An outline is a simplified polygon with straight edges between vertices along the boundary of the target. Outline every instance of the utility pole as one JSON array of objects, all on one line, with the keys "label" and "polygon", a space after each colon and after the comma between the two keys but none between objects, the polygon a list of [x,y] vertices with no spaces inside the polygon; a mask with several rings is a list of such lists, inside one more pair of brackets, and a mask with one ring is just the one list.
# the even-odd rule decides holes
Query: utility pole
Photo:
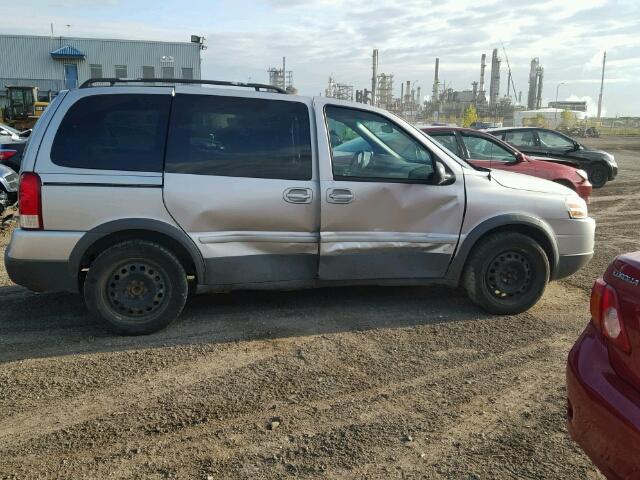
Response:
[{"label": "utility pole", "polygon": [[602,98],[603,94],[604,76],[605,72],[606,54],[606,50],[603,54],[602,74],[601,81],[601,85],[599,97],[598,104],[597,118],[600,119],[601,117]]}]

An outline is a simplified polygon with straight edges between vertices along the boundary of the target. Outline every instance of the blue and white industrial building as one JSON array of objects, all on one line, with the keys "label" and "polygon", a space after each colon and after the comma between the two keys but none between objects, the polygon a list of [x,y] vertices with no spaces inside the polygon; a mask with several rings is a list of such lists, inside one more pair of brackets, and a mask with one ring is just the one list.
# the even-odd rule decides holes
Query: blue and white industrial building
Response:
[{"label": "blue and white industrial building", "polygon": [[6,97],[5,85],[30,86],[38,87],[41,99],[56,94],[59,90],[78,87],[82,82],[90,78],[105,78],[109,77],[128,78],[140,77],[201,79],[201,38],[192,36],[192,42],[168,42],[50,36],[0,35],[0,108],[4,105]]}]

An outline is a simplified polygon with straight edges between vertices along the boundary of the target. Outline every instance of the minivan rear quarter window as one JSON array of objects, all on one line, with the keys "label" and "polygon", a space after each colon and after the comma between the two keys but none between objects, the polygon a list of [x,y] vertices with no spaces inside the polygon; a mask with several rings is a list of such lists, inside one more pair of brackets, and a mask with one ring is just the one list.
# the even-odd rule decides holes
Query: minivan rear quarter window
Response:
[{"label": "minivan rear quarter window", "polygon": [[292,180],[309,180],[312,176],[312,167],[309,110],[302,102],[224,96],[180,94],[174,98],[167,146],[166,171],[172,173]]},{"label": "minivan rear quarter window", "polygon": [[171,99],[168,95],[118,94],[87,96],[77,101],[65,115],[56,134],[51,151],[51,161],[58,166],[88,169],[157,172],[162,172],[164,149]]}]

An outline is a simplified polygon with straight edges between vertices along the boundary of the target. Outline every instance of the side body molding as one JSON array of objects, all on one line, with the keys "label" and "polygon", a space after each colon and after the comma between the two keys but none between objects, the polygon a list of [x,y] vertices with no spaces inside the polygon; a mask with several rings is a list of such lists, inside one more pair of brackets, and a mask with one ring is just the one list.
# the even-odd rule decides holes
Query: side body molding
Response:
[{"label": "side body molding", "polygon": [[163,234],[179,243],[187,251],[191,258],[196,269],[198,279],[198,283],[206,283],[206,276],[205,263],[199,250],[190,237],[180,229],[175,226],[165,222],[157,220],[140,218],[129,218],[113,221],[100,225],[85,233],[73,249],[69,258],[69,268],[72,275],[76,277],[80,269],[82,258],[89,248],[101,239],[115,233],[131,231],[139,231]]},{"label": "side body molding", "polygon": [[552,279],[559,261],[559,255],[557,243],[555,235],[551,227],[541,220],[532,216],[521,214],[503,214],[486,220],[476,226],[464,237],[455,254],[447,272],[446,280],[448,284],[457,286],[461,278],[466,261],[473,248],[484,235],[493,231],[511,227],[515,230],[522,228],[526,228],[535,231],[539,238],[545,239],[548,245],[542,245],[545,251],[550,250],[550,256],[549,261]]}]

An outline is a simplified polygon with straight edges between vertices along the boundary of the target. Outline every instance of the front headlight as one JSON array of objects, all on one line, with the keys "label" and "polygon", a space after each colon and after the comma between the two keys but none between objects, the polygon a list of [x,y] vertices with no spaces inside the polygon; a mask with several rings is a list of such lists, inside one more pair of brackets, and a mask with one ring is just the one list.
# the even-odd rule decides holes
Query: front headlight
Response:
[{"label": "front headlight", "polygon": [[586,202],[581,198],[575,195],[565,197],[565,204],[569,215],[573,219],[588,218],[588,210]]},{"label": "front headlight", "polygon": [[577,175],[582,178],[583,182],[584,181],[588,180],[588,176],[587,172],[581,169],[577,169],[576,172]]}]

